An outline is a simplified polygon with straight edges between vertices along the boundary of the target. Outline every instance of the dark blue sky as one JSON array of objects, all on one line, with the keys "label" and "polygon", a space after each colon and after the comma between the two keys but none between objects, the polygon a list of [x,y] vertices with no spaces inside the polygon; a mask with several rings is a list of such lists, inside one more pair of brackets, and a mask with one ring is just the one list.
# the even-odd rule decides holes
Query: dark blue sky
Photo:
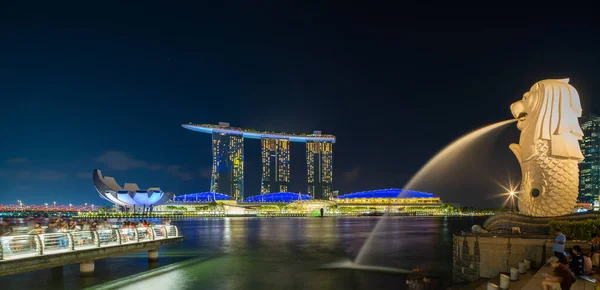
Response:
[{"label": "dark blue sky", "polygon": [[[600,90],[600,30],[592,26],[527,26],[507,28],[437,26],[428,28],[397,23],[387,7],[365,7],[252,5],[230,0],[225,4],[208,4],[193,6],[157,5],[110,7],[39,7],[35,9],[7,5],[0,16],[0,94],[1,98],[0,203],[26,202],[101,203],[91,183],[91,172],[96,167],[121,182],[137,182],[142,188],[157,186],[177,194],[209,190],[210,136],[185,130],[179,124],[229,122],[234,126],[276,131],[303,132],[318,130],[338,136],[334,149],[334,187],[342,192],[401,186],[436,152],[457,137],[479,127],[511,117],[508,109],[536,80],[568,76],[580,93],[585,112],[600,111],[600,104],[591,100]],[[259,192],[259,141],[246,140],[246,197]],[[486,191],[454,193],[448,190],[438,193],[446,200],[481,206],[495,205],[501,201],[489,199]],[[301,144],[292,144],[292,190],[305,192],[304,149]],[[506,154],[508,143],[518,141],[515,127],[498,148]],[[516,167],[516,160],[507,158],[508,167]]]}]

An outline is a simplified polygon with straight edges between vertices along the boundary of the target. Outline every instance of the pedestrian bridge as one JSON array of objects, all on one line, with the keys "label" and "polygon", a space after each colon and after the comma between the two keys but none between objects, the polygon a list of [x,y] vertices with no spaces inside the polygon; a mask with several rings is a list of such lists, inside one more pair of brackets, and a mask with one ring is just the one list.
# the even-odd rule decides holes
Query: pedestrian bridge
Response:
[{"label": "pedestrian bridge", "polygon": [[61,266],[67,264],[80,263],[80,271],[82,275],[92,274],[94,270],[94,260],[142,251],[148,251],[148,260],[158,260],[158,248],[163,245],[182,241],[183,237],[176,226],[170,225],[159,225],[152,227],[113,229],[90,231],[74,231],[55,233],[8,236],[0,237],[0,277],[25,272]]}]

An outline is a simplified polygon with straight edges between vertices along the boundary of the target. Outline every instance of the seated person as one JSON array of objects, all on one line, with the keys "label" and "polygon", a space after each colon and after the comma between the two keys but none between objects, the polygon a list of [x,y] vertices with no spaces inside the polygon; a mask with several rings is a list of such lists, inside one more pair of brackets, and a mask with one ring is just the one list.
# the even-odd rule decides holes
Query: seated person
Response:
[{"label": "seated person", "polygon": [[592,239],[589,243],[591,247],[591,252],[593,253],[597,251],[598,251],[598,246],[600,243],[600,236],[599,238],[598,234],[594,233],[593,235],[592,233]]},{"label": "seated person", "polygon": [[543,290],[568,290],[574,282],[575,278],[572,274],[567,265],[567,262],[565,258],[560,259],[556,257],[553,257],[548,260],[550,264],[554,270],[552,275],[545,273],[542,274],[546,277],[542,282]]},{"label": "seated person", "polygon": [[584,255],[584,275],[591,275],[592,271],[592,261],[591,259],[592,253],[588,253],[590,254]]},{"label": "seated person", "polygon": [[575,276],[580,276],[584,275],[584,259],[581,248],[579,245],[575,245],[572,249],[570,256],[569,267]]}]

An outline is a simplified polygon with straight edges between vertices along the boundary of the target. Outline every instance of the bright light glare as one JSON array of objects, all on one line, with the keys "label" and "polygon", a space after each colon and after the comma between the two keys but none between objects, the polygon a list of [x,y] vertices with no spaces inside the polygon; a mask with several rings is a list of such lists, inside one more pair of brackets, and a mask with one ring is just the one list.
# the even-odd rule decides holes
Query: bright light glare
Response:
[{"label": "bright light glare", "polygon": [[510,207],[514,209],[516,205],[515,200],[519,198],[519,193],[518,189],[520,185],[519,183],[515,184],[513,184],[509,177],[508,183],[508,187],[499,182],[495,181],[496,184],[504,190],[504,192],[496,195],[494,196],[499,197],[505,197],[505,199],[502,205],[502,207],[506,207],[510,204]]}]

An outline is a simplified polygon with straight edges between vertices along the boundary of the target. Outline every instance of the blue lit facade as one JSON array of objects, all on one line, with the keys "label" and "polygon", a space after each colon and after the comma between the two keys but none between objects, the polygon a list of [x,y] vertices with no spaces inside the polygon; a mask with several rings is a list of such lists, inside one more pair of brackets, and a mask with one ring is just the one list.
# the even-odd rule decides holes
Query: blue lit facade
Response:
[{"label": "blue lit facade", "polygon": [[307,142],[311,141],[316,142],[328,142],[335,143],[335,136],[322,134],[297,134],[277,133],[261,131],[232,127],[230,127],[228,123],[223,122],[218,125],[204,124],[182,124],[183,128],[194,131],[211,134],[217,133],[228,134],[241,134],[244,138],[255,139],[271,138],[278,139],[289,139],[290,142]]},{"label": "blue lit facade", "polygon": [[173,198],[173,202],[215,202],[225,200],[229,200],[233,199],[229,196],[224,194],[211,192],[203,192],[199,193],[194,193],[175,196]]},{"label": "blue lit facade", "polygon": [[409,190],[405,190],[394,188],[389,189],[385,189],[366,191],[346,194],[338,196],[338,199],[353,198],[439,198],[434,195],[430,193],[421,192]]},{"label": "blue lit facade", "polygon": [[438,197],[430,193],[409,190],[405,190],[394,188],[389,189],[385,189],[366,191],[346,194],[338,196],[335,200],[337,204],[370,205],[382,205],[389,206],[393,205],[397,206],[416,207],[437,207],[441,205],[441,199]]},{"label": "blue lit facade", "polygon": [[275,193],[270,193],[252,196],[245,199],[244,202],[249,203],[287,203],[298,200],[312,200],[312,197],[308,195],[290,192],[279,192]]}]

